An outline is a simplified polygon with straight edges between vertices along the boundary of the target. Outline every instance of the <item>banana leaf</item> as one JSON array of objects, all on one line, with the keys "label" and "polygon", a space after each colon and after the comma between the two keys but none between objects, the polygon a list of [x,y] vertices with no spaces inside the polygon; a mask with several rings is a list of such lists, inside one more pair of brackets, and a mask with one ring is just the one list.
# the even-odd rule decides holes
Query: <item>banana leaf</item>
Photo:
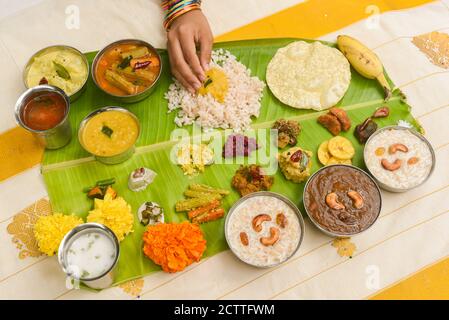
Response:
[{"label": "banana leaf", "polygon": [[[59,150],[45,152],[42,167],[42,172],[52,206],[54,212],[72,213],[85,218],[94,203],[83,192],[83,188],[93,185],[96,181],[114,177],[116,181],[115,187],[119,194],[129,202],[135,214],[141,204],[147,201],[157,201],[165,210],[166,222],[179,222],[187,220],[186,213],[175,213],[174,206],[177,201],[184,198],[183,193],[191,183],[203,183],[219,188],[231,190],[231,179],[238,167],[239,163],[227,164],[216,164],[206,168],[205,172],[192,178],[185,177],[179,166],[170,162],[170,153],[174,144],[171,140],[171,132],[178,127],[174,124],[175,113],[167,113],[167,102],[164,95],[172,81],[169,69],[167,52],[159,49],[163,62],[163,71],[160,83],[149,98],[137,103],[123,106],[137,115],[142,125],[142,132],[137,144],[137,152],[130,160],[118,165],[107,165],[97,162],[84,151],[76,138],[79,124],[87,114],[98,108],[106,106],[117,106],[116,102],[96,88],[90,78],[85,93],[71,106],[70,117],[74,137],[69,145]],[[371,116],[378,107],[386,105],[390,107],[391,113],[388,118],[376,120],[380,127],[395,124],[400,120],[408,121],[418,130],[423,130],[410,113],[411,108],[407,103],[402,93],[397,90],[386,104],[383,98],[383,91],[376,81],[363,78],[352,69],[352,80],[348,91],[338,105],[346,110],[353,123],[352,130],[341,135],[352,141],[357,151],[352,164],[363,168],[363,147],[355,138],[353,132],[355,126]],[[316,118],[324,112],[293,109],[283,104],[273,96],[269,89],[264,89],[260,116],[253,121],[253,128],[268,130],[277,118],[298,120],[303,128],[298,141],[299,146],[314,153],[313,162],[313,171],[320,168],[316,151],[321,142],[332,137],[328,131],[318,124]],[[267,66],[277,49],[299,39],[265,39],[258,40],[218,43],[214,47],[229,50],[241,62],[251,69],[251,73],[264,81]],[[134,232],[121,243],[121,253],[115,281],[115,285],[161,270],[158,266],[144,256],[142,249],[142,234],[146,230],[135,218]],[[207,249],[203,258],[209,257],[227,249],[224,233],[224,218],[201,226],[207,241]],[[138,167],[147,167],[157,172],[158,176],[145,192],[135,193],[128,190],[127,183],[129,173]],[[301,202],[304,184],[289,183],[279,171],[275,175],[275,182],[271,191],[283,194],[295,203],[304,212]],[[223,201],[224,206],[227,211],[240,196],[233,190]],[[96,53],[87,53],[87,58],[91,63]],[[325,43],[330,46],[336,46],[331,43]],[[192,126],[186,130],[192,131]]]}]

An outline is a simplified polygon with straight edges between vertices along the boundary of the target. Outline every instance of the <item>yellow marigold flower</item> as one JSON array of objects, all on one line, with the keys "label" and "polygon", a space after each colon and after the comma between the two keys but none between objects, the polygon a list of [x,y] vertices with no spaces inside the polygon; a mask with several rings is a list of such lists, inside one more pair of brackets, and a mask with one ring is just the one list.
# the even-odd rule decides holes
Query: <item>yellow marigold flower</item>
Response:
[{"label": "yellow marigold flower", "polygon": [[38,243],[39,250],[43,253],[49,256],[53,256],[56,253],[63,238],[68,232],[77,226],[83,223],[82,219],[76,216],[70,215],[65,215],[58,213],[48,216],[41,216],[37,221],[34,227],[34,234],[36,239]]},{"label": "yellow marigold flower", "polygon": [[102,224],[110,228],[116,235],[119,241],[122,241],[126,235],[133,231],[134,216],[132,214],[130,205],[121,197],[114,199],[109,195],[106,195],[104,199],[105,200],[95,199],[94,209],[90,211],[86,222],[93,222]]}]

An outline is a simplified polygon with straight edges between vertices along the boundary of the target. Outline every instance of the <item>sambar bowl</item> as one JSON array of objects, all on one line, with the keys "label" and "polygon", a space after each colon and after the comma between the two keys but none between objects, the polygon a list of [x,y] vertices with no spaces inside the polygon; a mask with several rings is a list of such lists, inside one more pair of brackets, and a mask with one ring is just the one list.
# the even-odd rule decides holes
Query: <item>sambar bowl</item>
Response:
[{"label": "sambar bowl", "polygon": [[[93,62],[91,70],[92,77],[93,81],[98,88],[107,95],[111,97],[120,102],[127,103],[135,103],[145,99],[153,92],[155,88],[158,84],[162,73],[163,64],[162,59],[160,55],[156,49],[150,44],[142,40],[132,39],[124,39],[112,43],[108,45],[98,52]],[[152,54],[155,54],[159,61],[159,69],[155,78],[151,85],[141,92],[134,94],[129,94],[121,95],[113,93],[107,90],[101,85],[99,80],[98,69],[100,61],[106,53],[121,45],[136,45],[145,47],[149,49]]]}]

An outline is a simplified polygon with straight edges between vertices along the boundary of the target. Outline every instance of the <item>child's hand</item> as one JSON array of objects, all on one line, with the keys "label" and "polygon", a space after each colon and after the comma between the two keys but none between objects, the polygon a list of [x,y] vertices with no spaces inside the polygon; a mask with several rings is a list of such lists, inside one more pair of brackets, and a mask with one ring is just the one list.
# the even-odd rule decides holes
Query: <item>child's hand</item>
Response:
[{"label": "child's hand", "polygon": [[[172,74],[177,78],[186,89],[193,93],[200,87],[205,78],[205,71],[207,70],[210,59],[213,41],[213,36],[207,20],[201,10],[193,10],[182,15],[174,20],[167,35],[168,39],[168,50]],[[199,48],[199,54],[197,54],[197,45]]]}]

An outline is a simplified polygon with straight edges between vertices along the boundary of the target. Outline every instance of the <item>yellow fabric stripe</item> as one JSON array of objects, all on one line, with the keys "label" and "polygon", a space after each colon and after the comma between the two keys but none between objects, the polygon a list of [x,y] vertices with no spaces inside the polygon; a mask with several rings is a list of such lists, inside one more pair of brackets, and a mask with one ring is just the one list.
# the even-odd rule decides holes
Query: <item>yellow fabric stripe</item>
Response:
[{"label": "yellow fabric stripe", "polygon": [[1,134],[0,135],[0,181],[2,181],[34,166],[41,161],[43,153],[43,149],[32,135],[32,134],[19,127],[17,127]]},{"label": "yellow fabric stripe", "polygon": [[309,0],[302,3],[260,20],[220,36],[215,39],[218,41],[226,41],[263,38],[289,37],[312,38],[316,38],[335,31],[356,22],[369,17],[374,11],[365,12],[369,6],[377,6],[380,10],[374,13],[380,13],[392,10],[406,9],[427,3],[432,2],[427,0],[340,0]]},{"label": "yellow fabric stripe", "polygon": [[427,267],[421,271],[419,271],[410,277],[386,289],[380,293],[370,298],[376,300],[397,300],[438,299],[445,300],[449,299],[449,258],[444,258],[443,260],[439,261],[432,265]]}]

